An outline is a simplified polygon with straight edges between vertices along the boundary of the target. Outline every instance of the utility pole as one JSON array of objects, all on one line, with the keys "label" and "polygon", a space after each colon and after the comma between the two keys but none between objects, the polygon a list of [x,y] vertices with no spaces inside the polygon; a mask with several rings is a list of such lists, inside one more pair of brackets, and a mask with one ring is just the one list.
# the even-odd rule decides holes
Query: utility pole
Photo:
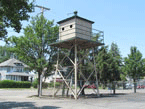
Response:
[{"label": "utility pole", "polygon": [[35,7],[41,8],[41,12],[43,15],[44,10],[50,10],[50,8],[42,7],[44,6],[35,5]]},{"label": "utility pole", "polygon": [[[42,79],[46,70],[46,68],[44,68],[41,75],[40,76],[40,83],[38,89],[39,87],[38,92],[40,98],[42,95]],[[50,8],[42,7],[44,6],[35,5],[35,7],[41,8],[42,17],[43,15],[44,10],[50,10]],[[41,61],[41,65],[42,67],[42,63]],[[43,40],[41,41],[43,42]],[[44,43],[42,43],[42,44],[43,44]],[[42,57],[42,56],[41,55],[41,57]]]}]

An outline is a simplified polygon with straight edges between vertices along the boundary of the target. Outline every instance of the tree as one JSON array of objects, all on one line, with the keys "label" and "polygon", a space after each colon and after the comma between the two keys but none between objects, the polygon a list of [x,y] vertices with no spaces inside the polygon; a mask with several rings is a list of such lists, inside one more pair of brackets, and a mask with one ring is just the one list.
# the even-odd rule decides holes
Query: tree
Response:
[{"label": "tree", "polygon": [[33,2],[29,3],[29,0],[0,0],[0,40],[5,39],[7,36],[7,32],[6,28],[13,27],[16,32],[20,32],[22,26],[21,21],[26,20],[28,20],[30,16],[29,17],[28,13],[33,11]]},{"label": "tree", "polygon": [[111,82],[112,84],[113,92],[115,95],[115,86],[114,81],[116,81],[120,80],[120,70],[119,66],[120,62],[118,61],[120,61],[120,57],[118,48],[116,44],[112,44],[110,51],[108,50],[108,46],[105,46],[100,49],[97,56],[96,60],[97,66],[96,64],[98,74],[99,84],[100,82],[103,86],[104,89],[109,81],[110,84]]},{"label": "tree", "polygon": [[103,46],[100,50],[97,56],[96,61],[96,66],[98,74],[99,83],[103,84],[104,89],[105,88],[109,79],[109,74],[110,76],[109,71],[110,65],[109,67],[110,62],[109,64],[110,60],[109,62],[110,57],[108,53],[108,46]]},{"label": "tree", "polygon": [[125,64],[125,69],[127,73],[129,76],[130,77],[133,79],[134,85],[134,93],[136,93],[136,83],[137,79],[138,79],[144,75],[144,59],[142,59],[142,55],[140,51],[136,49],[138,48],[134,46],[135,47],[131,47],[130,50],[130,55],[129,53],[127,58],[126,56],[124,60]]},{"label": "tree", "polygon": [[12,43],[13,47],[11,50],[16,53],[19,57],[21,59],[27,64],[29,65],[32,70],[34,69],[37,73],[38,71],[38,81],[39,85],[38,90],[38,96],[41,96],[40,89],[40,77],[44,68],[47,68],[47,73],[51,71],[48,71],[49,67],[52,62],[51,61],[53,55],[55,51],[55,49],[49,46],[49,44],[56,41],[58,36],[58,26],[53,24],[54,21],[50,21],[46,19],[45,19],[43,15],[40,16],[37,16],[33,18],[32,19],[31,24],[24,28],[24,36],[19,37],[15,37],[15,36],[9,38],[9,41]]},{"label": "tree", "polygon": [[110,74],[111,78],[110,76],[110,82],[114,82],[113,85],[113,94],[115,94],[115,89],[116,81],[120,80],[121,66],[122,61],[121,63],[121,57],[118,46],[116,45],[118,44],[112,43],[111,46],[111,48],[109,52],[110,56],[110,72],[111,76]]},{"label": "tree", "polygon": [[0,63],[5,61],[9,59],[11,56],[11,52],[9,50],[10,47],[8,46],[0,46]]}]

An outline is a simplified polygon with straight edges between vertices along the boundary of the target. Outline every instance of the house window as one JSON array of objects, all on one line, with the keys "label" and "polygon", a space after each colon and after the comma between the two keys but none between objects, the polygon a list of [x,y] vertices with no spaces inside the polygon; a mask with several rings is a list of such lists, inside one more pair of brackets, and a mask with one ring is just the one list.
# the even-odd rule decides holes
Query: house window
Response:
[{"label": "house window", "polygon": [[23,64],[21,63],[13,63],[17,66],[23,66]]},{"label": "house window", "polygon": [[10,67],[7,67],[7,72],[10,72]]},{"label": "house window", "polygon": [[14,80],[14,75],[11,75],[11,80]]},{"label": "house window", "polygon": [[15,68],[14,72],[22,72],[23,70],[23,68]]},{"label": "house window", "polygon": [[6,75],[6,79],[9,80],[11,80],[11,76],[10,75]]}]

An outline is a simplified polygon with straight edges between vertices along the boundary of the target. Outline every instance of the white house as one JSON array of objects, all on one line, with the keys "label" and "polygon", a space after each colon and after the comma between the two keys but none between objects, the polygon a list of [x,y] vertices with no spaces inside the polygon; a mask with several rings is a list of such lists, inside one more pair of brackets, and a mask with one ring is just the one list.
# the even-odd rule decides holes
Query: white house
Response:
[{"label": "white house", "polygon": [[45,78],[44,76],[42,80],[46,82],[47,83],[53,82],[56,75],[56,77],[57,80],[56,80],[58,83],[57,79],[58,81],[61,77],[58,73],[55,75],[55,71],[52,71],[50,76],[49,76]]},{"label": "white house", "polygon": [[[43,81],[47,82],[48,83],[53,82],[56,77],[56,82],[62,82],[63,80],[57,71],[56,75],[55,76],[55,71],[51,71],[51,75],[45,78],[46,77],[43,77]],[[58,66],[61,72],[67,72],[68,67],[64,67]],[[55,66],[56,68],[56,65]]]},{"label": "white house", "polygon": [[18,60],[14,58],[12,58],[8,60],[1,63],[0,64],[0,80],[8,80],[23,81],[28,81],[28,79],[33,77],[33,75],[31,74],[29,74],[29,69],[28,71],[29,66]]}]

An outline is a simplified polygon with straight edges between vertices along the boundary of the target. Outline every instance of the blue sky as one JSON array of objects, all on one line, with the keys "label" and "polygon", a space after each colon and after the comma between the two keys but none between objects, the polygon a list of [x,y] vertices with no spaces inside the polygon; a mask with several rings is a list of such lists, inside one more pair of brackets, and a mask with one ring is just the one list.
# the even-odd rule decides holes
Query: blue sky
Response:
[{"label": "blue sky", "polygon": [[[78,15],[87,19],[94,21],[93,28],[98,29],[104,31],[104,37],[105,45],[109,45],[110,46],[112,42],[117,43],[118,46],[120,50],[122,56],[125,57],[130,53],[130,47],[132,46],[136,46],[140,51],[143,55],[144,59],[145,57],[145,49],[144,51],[145,43],[145,0],[37,0],[34,2],[38,5],[44,6],[51,9],[50,11],[45,11],[44,14],[46,18],[50,20],[54,19],[55,20],[55,24],[59,21],[68,17],[72,16],[74,14],[69,14],[67,13],[72,13],[76,10],[78,11]],[[10,36],[14,35],[19,36],[23,34],[23,29],[20,34],[13,32],[13,29],[8,29],[9,34],[7,35]],[[41,11],[39,8],[35,8],[35,12],[29,15],[33,16],[37,15]],[[24,21],[23,23],[23,27],[25,27],[30,23],[25,21]],[[4,45],[4,43],[0,41],[0,45]]]}]

